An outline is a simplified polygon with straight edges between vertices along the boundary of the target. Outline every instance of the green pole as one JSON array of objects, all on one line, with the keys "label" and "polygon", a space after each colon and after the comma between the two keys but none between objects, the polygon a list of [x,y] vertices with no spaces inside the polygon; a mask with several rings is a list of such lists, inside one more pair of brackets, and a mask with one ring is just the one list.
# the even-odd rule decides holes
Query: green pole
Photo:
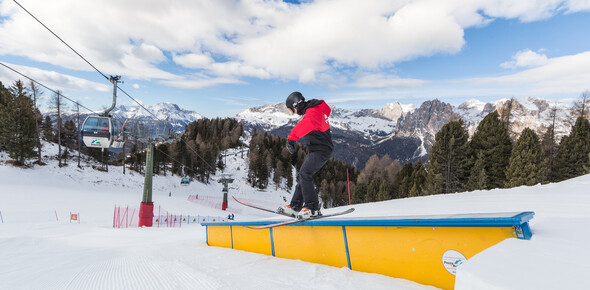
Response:
[{"label": "green pole", "polygon": [[147,149],[146,156],[146,164],[143,195],[143,200],[140,205],[139,218],[139,227],[151,227],[153,223],[153,216],[152,187],[153,161],[154,144],[150,142]]},{"label": "green pole", "polygon": [[152,187],[153,165],[153,161],[154,143],[150,142],[147,149],[146,156],[146,163],[145,176],[143,192],[143,198],[142,202],[144,203],[148,203],[152,202]]}]

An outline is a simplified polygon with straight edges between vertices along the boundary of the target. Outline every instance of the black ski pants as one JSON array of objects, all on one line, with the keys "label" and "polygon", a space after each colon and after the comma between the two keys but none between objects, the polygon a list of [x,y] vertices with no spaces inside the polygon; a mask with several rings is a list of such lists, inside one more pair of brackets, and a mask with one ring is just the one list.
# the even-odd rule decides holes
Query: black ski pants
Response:
[{"label": "black ski pants", "polygon": [[318,194],[316,193],[313,181],[313,175],[320,170],[331,157],[333,152],[316,151],[308,153],[301,167],[297,176],[297,183],[293,197],[290,204],[293,209],[299,210],[303,207],[313,210],[319,210],[319,201]]}]

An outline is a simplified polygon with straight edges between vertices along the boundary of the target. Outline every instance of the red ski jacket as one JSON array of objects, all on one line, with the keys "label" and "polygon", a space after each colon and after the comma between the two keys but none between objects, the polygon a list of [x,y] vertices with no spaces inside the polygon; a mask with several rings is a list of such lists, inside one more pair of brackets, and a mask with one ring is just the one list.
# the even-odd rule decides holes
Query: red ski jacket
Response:
[{"label": "red ski jacket", "polygon": [[330,116],[331,110],[329,106],[322,100],[312,99],[306,103],[306,105],[303,109],[303,117],[291,131],[287,138],[290,140],[296,141],[304,136],[305,144],[309,151],[322,151],[331,153],[333,150],[333,146],[328,118]]}]

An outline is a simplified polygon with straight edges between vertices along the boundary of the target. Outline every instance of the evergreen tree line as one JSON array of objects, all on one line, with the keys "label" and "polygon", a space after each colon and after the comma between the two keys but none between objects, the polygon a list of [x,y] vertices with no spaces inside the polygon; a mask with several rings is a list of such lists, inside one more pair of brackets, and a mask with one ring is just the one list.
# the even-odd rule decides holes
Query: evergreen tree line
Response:
[{"label": "evergreen tree line", "polygon": [[167,163],[171,162],[171,170],[173,174],[193,177],[202,182],[208,183],[211,175],[215,174],[217,170],[223,170],[226,166],[221,152],[231,148],[237,148],[243,146],[240,138],[243,134],[243,127],[237,120],[230,118],[220,119],[222,118],[208,119],[204,118],[190,123],[181,137],[183,141],[178,141],[172,144],[160,144],[156,149],[157,154],[154,154],[154,169],[160,172],[160,168],[166,168]]},{"label": "evergreen tree line", "polygon": [[[48,115],[43,118],[36,105],[37,99],[44,93],[32,82],[28,87],[21,81],[16,81],[13,85],[7,88],[0,82],[0,150],[7,152],[15,165],[27,165],[27,160],[37,156],[36,163],[43,164],[41,156],[41,139],[58,144],[59,148],[58,158],[61,166],[67,165],[67,160],[71,158],[71,151],[80,149],[85,154],[106,165],[111,164],[120,165],[124,162],[132,169],[141,173],[145,162],[145,151],[146,145],[137,141],[126,143],[126,152],[130,152],[128,158],[122,154],[111,159],[112,152],[98,148],[87,148],[80,141],[79,130],[76,122],[70,120],[62,122],[60,112],[67,108],[59,92],[50,99],[49,106],[58,113],[53,118]],[[221,154],[222,150],[242,146],[240,139],[243,133],[242,126],[234,119],[204,119],[188,124],[185,132],[181,137],[185,142],[168,143],[157,144],[154,153],[154,174],[165,174],[170,171],[174,174],[194,177],[203,182],[208,182],[210,175],[225,167]],[[62,151],[61,146],[66,149]]]},{"label": "evergreen tree line", "polygon": [[[106,162],[109,158],[109,150],[104,152],[100,149],[85,147],[81,141],[77,124],[80,120],[76,122],[72,120],[63,121],[60,113],[67,107],[59,90],[49,99],[48,107],[56,112],[53,118],[49,115],[43,116],[37,108],[38,100],[44,93],[33,81],[27,86],[20,79],[7,88],[0,82],[0,150],[7,152],[12,159],[14,164],[20,166],[29,166],[26,160],[36,157],[35,164],[44,165],[41,154],[42,145],[41,140],[58,144],[58,156],[49,156],[49,158],[57,158],[60,166],[66,166],[73,157],[71,152],[78,150],[82,153],[90,156],[97,160]],[[80,158],[78,158],[78,166],[80,166]],[[118,163],[122,162],[120,157]]]},{"label": "evergreen tree line", "polygon": [[[510,108],[503,108],[501,117],[497,110],[489,114],[481,121],[471,139],[462,120],[454,120],[444,125],[436,135],[428,160],[403,165],[386,155],[380,158],[372,155],[363,171],[359,172],[353,167],[343,162],[332,159],[314,176],[316,187],[326,208],[348,204],[348,170],[353,203],[358,203],[443,193],[450,193],[482,189],[504,188],[560,181],[590,172],[590,127],[587,117],[590,110],[587,105],[589,93],[585,92],[574,108],[574,112],[578,117],[569,134],[556,141],[555,121],[540,135],[527,127],[516,140],[514,134],[510,134]],[[27,165],[27,160],[35,158],[35,163],[42,164],[41,151],[41,139],[60,145],[58,156],[61,165],[68,164],[69,151],[81,148],[83,152],[99,160],[104,160],[100,149],[86,148],[79,143],[78,129],[74,121],[62,122],[59,112],[63,105],[58,92],[50,101],[50,106],[59,113],[53,120],[47,115],[44,119],[37,108],[37,98],[43,94],[32,82],[27,88],[23,82],[17,81],[7,88],[0,82],[0,150],[8,153],[14,164],[20,166]],[[210,176],[225,167],[221,151],[242,146],[240,139],[244,129],[235,119],[204,119],[190,123],[182,136],[183,142],[157,144],[154,154],[154,173],[165,174],[169,171],[174,174],[193,177],[202,182],[209,182]],[[284,146],[286,139],[266,133],[254,131],[249,150],[248,182],[254,187],[263,189],[272,184],[275,188],[289,190],[293,187],[295,172],[301,166],[307,151],[300,144],[296,156],[291,156]],[[122,154],[115,163],[126,162],[132,169],[141,172],[145,161],[145,144],[132,143],[130,158],[123,160]]]},{"label": "evergreen tree line", "polygon": [[[286,148],[286,138],[282,138],[275,135],[254,130],[250,143],[248,156],[249,160],[248,181],[252,186],[262,189],[272,186],[276,189],[282,189],[290,191],[295,183],[296,173],[303,163],[307,152],[304,146],[297,144],[297,154],[291,155]],[[354,167],[344,162],[331,158],[314,177],[314,182],[316,186],[316,190],[320,196],[325,208],[345,205],[349,203],[347,172],[349,179],[353,181],[351,188],[359,173]]]},{"label": "evergreen tree line", "polygon": [[554,129],[550,126],[541,137],[531,129],[525,128],[513,145],[506,122],[501,119],[496,110],[487,115],[479,124],[471,140],[462,120],[453,120],[444,125],[435,136],[435,141],[426,164],[419,162],[415,164],[408,163],[400,167],[399,162],[390,160],[387,155],[381,158],[371,157],[366,167],[359,175],[353,201],[357,203],[416,196],[499,188],[508,188],[526,185],[530,186],[541,183],[556,182],[579,176],[590,172],[590,123],[582,114],[577,119],[568,136],[564,136],[558,143],[555,139]]},{"label": "evergreen tree line", "polygon": [[26,160],[36,156],[35,148],[38,146],[38,130],[36,125],[39,121],[40,113],[35,107],[28,90],[21,81],[17,81],[11,86],[6,89],[0,81],[0,150],[6,151],[13,160],[15,165],[20,166],[25,165]]}]

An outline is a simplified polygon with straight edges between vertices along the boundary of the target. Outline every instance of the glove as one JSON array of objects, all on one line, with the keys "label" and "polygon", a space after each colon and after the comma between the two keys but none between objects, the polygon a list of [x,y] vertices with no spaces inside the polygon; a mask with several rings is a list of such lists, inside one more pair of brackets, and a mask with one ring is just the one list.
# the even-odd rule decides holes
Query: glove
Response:
[{"label": "glove", "polygon": [[290,154],[295,154],[296,150],[296,142],[292,140],[288,139],[287,140],[286,147]]}]

